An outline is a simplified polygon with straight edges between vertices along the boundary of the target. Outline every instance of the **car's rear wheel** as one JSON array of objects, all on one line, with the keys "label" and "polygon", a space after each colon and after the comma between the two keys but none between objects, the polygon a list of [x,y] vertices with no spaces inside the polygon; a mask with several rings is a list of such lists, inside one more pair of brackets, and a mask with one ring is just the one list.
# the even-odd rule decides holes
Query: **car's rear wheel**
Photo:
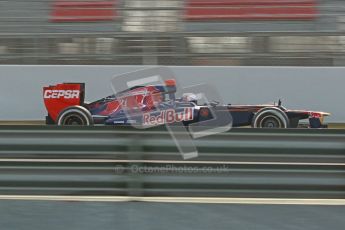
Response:
[{"label": "car's rear wheel", "polygon": [[93,125],[93,120],[91,115],[89,111],[85,108],[81,106],[71,106],[62,111],[59,115],[57,121],[57,125],[66,126],[76,125],[77,126],[88,126]]},{"label": "car's rear wheel", "polygon": [[252,123],[252,127],[257,128],[289,128],[289,120],[286,114],[281,109],[274,107],[270,108],[265,108],[261,110],[258,111],[253,118]]}]

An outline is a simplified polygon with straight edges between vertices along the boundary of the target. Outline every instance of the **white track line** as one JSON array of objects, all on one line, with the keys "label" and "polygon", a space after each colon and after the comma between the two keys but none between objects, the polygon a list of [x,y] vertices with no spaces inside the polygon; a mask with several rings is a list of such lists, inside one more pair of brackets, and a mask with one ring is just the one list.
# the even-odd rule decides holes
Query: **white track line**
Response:
[{"label": "white track line", "polygon": [[233,164],[233,165],[237,164],[256,165],[269,165],[273,164],[278,165],[312,165],[345,166],[345,163],[338,163],[316,162],[261,162],[239,161],[225,161],[227,162],[219,161],[172,161],[166,160],[168,161],[158,160],[133,160],[99,159],[12,159],[0,158],[0,162],[45,162],[66,163],[70,163],[68,162],[75,163],[163,163],[170,164],[174,163],[179,164],[177,163],[184,164],[217,164],[229,165]]},{"label": "white track line", "polygon": [[212,204],[250,204],[283,205],[338,205],[345,206],[345,199],[291,199],[269,198],[206,198],[184,197],[148,197],[126,196],[49,196],[27,195],[0,195],[0,200],[16,200],[39,201],[68,201],[91,202],[127,202],[132,201],[151,202],[174,203],[189,203]]}]

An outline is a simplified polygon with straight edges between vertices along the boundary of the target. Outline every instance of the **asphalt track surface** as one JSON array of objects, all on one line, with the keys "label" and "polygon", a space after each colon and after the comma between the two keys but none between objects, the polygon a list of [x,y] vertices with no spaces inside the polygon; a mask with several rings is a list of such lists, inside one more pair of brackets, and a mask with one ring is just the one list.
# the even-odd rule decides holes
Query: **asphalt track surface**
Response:
[{"label": "asphalt track surface", "polygon": [[82,230],[131,229],[149,230],[176,229],[196,229],[201,230],[206,229],[267,230],[324,230],[328,229],[335,230],[343,230],[345,225],[344,215],[345,211],[345,206],[311,205],[287,205],[243,204],[211,204],[189,203],[133,202],[88,202],[54,201],[35,201],[1,200],[0,205],[0,229],[7,230],[39,230],[43,229],[56,230],[64,229]]},{"label": "asphalt track surface", "polygon": [[[40,125],[44,126],[46,125],[44,120],[0,120],[0,125]],[[328,128],[335,129],[345,129],[345,123],[328,123]],[[249,129],[249,126],[248,127]]]}]

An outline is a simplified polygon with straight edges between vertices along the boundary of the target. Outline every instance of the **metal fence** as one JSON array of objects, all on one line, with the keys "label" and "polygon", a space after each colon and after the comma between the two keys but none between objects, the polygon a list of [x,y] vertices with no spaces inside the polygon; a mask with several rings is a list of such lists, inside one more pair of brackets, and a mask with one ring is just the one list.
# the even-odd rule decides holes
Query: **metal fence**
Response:
[{"label": "metal fence", "polygon": [[0,2],[0,64],[110,64],[114,65],[129,64],[192,65],[268,65],[325,66],[344,66],[345,38],[344,30],[345,6],[342,1],[329,0],[318,2],[316,18],[311,20],[233,20],[193,21],[185,20],[184,16],[187,0],[118,0],[112,9],[117,12],[114,20],[94,22],[57,22],[52,19],[52,11],[54,4],[59,1],[47,0],[14,0]]},{"label": "metal fence", "polygon": [[0,131],[0,195],[107,195],[140,196],[197,197],[240,197],[301,198],[345,198],[344,162],[345,134],[344,130],[294,130],[234,129],[226,133],[205,137],[195,142],[199,150],[199,157],[187,161],[183,160],[168,132],[162,130],[140,131],[110,127],[91,127],[21,126],[1,126]]}]

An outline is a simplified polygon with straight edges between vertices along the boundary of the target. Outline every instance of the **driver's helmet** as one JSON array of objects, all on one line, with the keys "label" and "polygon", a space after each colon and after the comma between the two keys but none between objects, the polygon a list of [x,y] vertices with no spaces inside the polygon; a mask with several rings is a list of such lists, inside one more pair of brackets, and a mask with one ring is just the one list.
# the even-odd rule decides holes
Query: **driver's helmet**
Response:
[{"label": "driver's helmet", "polygon": [[193,102],[197,101],[197,95],[192,93],[184,93],[182,96],[182,101],[185,102]]}]

